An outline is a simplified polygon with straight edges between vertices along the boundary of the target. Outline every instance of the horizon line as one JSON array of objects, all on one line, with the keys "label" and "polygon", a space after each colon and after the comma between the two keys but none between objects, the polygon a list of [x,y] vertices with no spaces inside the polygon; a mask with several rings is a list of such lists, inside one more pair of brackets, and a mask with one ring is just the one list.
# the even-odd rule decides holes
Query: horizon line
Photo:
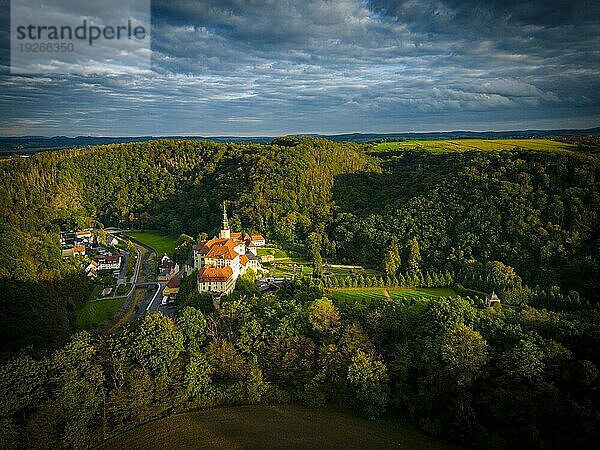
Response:
[{"label": "horizon line", "polygon": [[450,130],[404,131],[368,132],[364,131],[346,132],[300,132],[280,134],[243,135],[225,134],[167,134],[115,135],[96,135],[88,134],[66,135],[62,134],[52,135],[40,135],[36,134],[26,135],[20,135],[0,136],[0,139],[13,138],[67,138],[71,139],[84,137],[85,138],[160,138],[188,137],[209,138],[267,138],[297,136],[317,136],[321,137],[351,135],[386,135],[409,134],[450,133],[499,133],[522,132],[545,132],[568,131],[587,131],[599,129],[600,125],[592,127],[580,128],[550,128],[546,129],[542,128],[516,129],[489,130],[479,130],[457,129]]}]

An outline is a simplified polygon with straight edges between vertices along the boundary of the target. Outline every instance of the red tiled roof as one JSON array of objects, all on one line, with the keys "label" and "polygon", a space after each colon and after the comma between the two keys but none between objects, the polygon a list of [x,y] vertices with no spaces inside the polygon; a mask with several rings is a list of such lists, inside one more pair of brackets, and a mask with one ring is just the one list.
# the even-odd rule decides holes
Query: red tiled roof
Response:
[{"label": "red tiled roof", "polygon": [[232,232],[231,231],[230,236],[232,239],[242,240],[242,233],[240,232]]},{"label": "red tiled roof", "polygon": [[218,241],[219,241],[219,238],[213,237],[213,238],[207,241],[202,241],[196,246],[193,248],[203,254],[206,254],[214,244]]},{"label": "red tiled roof", "polygon": [[180,278],[175,276],[169,280],[166,286],[170,288],[176,288],[180,286],[181,279]]},{"label": "red tiled roof", "polygon": [[234,259],[238,254],[235,250],[236,243],[234,239],[217,238],[215,237],[208,241],[202,242],[194,248],[206,257],[213,258]]},{"label": "red tiled roof", "polygon": [[230,266],[226,266],[223,268],[217,268],[210,266],[205,266],[200,269],[198,274],[198,278],[199,282],[225,282],[234,274]]},{"label": "red tiled roof", "polygon": [[240,255],[240,264],[244,266],[250,261],[246,255],[242,255],[241,257]]},{"label": "red tiled roof", "polygon": [[259,240],[265,240],[264,236],[260,234],[254,234],[256,235],[252,235],[252,241]]},{"label": "red tiled roof", "polygon": [[212,258],[221,258],[231,260],[235,258],[238,255],[237,252],[228,246],[213,246],[205,257]]}]

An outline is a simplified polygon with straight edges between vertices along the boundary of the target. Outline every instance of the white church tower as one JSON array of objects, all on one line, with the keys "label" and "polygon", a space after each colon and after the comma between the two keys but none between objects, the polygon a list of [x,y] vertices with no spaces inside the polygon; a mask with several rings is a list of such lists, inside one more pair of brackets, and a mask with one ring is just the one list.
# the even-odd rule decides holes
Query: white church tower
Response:
[{"label": "white church tower", "polygon": [[230,237],[230,231],[228,223],[228,219],[226,211],[225,202],[223,205],[223,216],[222,225],[219,236],[222,239],[229,239]]}]

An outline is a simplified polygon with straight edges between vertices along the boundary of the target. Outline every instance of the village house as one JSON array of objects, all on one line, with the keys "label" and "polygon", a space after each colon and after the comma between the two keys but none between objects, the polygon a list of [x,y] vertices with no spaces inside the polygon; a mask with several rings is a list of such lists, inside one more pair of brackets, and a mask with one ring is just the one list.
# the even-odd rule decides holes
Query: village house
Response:
[{"label": "village house", "polygon": [[168,298],[171,299],[175,299],[179,291],[181,280],[182,279],[174,275],[168,282],[163,290],[163,296]]},{"label": "village house", "polygon": [[120,268],[122,260],[121,254],[117,253],[112,255],[99,255],[95,257],[95,261],[99,264],[97,270],[115,270]]},{"label": "village house", "polygon": [[179,272],[179,265],[175,262],[169,258],[166,253],[162,258],[159,267],[158,281],[167,281],[171,279],[175,275]]},{"label": "village house", "polygon": [[74,241],[73,241],[75,245],[80,245],[84,246],[93,244],[94,240],[94,236],[91,230],[81,230],[83,231],[79,231],[75,232]]},{"label": "village house", "polygon": [[99,265],[97,261],[93,260],[89,263],[89,264],[85,265],[84,270],[85,273],[88,277],[95,278],[97,277],[97,272]]},{"label": "village house", "polygon": [[85,256],[86,252],[86,250],[85,246],[72,246],[74,247],[62,249],[61,252],[62,257],[83,256]]},{"label": "village house", "polygon": [[257,246],[252,243],[251,239],[246,239],[245,244],[246,242],[246,246],[247,252],[252,254],[255,256],[257,256]]},{"label": "village house", "polygon": [[107,234],[105,242],[107,246],[111,246],[113,247],[117,246],[119,242],[118,241],[115,237],[109,234]]},{"label": "village house", "polygon": [[247,244],[256,247],[266,246],[266,241],[263,235],[261,234],[255,234],[251,236],[246,236],[246,240]]},{"label": "village house", "polygon": [[[249,268],[259,272],[261,268],[256,255],[249,250],[246,244],[255,244],[251,238],[244,240],[240,232],[232,232],[229,228],[227,213],[224,206],[222,225],[219,236],[206,241],[201,242],[193,248],[193,254],[194,268],[198,270],[197,288],[199,292],[207,292],[214,295],[229,294],[234,290],[236,280],[240,275],[244,275]],[[256,235],[261,237],[264,246],[264,236]]]}]

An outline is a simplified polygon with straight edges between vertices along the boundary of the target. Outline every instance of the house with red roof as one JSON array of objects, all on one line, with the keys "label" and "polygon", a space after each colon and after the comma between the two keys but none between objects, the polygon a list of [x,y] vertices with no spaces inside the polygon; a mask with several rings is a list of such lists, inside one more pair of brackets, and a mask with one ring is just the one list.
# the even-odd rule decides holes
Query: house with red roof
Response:
[{"label": "house with red roof", "polygon": [[163,296],[173,299],[176,298],[177,294],[178,294],[181,282],[181,278],[177,276],[173,276],[168,282],[163,290]]}]

